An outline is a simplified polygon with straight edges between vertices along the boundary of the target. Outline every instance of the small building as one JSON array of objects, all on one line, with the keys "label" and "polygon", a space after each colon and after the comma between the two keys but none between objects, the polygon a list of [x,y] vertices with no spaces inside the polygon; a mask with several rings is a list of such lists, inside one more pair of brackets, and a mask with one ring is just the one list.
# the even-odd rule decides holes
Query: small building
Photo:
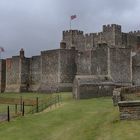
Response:
[{"label": "small building", "polygon": [[76,99],[81,99],[97,97],[110,96],[112,96],[113,90],[115,86],[115,85],[111,78],[105,75],[104,76],[92,75],[93,76],[90,75],[86,76],[76,76],[74,81],[73,90],[73,97]]}]

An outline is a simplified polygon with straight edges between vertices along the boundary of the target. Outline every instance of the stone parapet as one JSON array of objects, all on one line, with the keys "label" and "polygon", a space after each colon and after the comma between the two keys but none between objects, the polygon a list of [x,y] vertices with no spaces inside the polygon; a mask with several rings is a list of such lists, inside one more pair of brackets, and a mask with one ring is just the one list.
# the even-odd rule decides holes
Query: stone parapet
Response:
[{"label": "stone parapet", "polygon": [[139,120],[140,118],[140,100],[136,100],[138,101],[122,101],[118,102],[119,109],[120,113],[120,119],[123,120]]},{"label": "stone parapet", "polygon": [[114,107],[115,106],[117,106],[119,101],[129,101],[133,100],[133,101],[139,98],[140,96],[139,91],[140,93],[140,86],[132,86],[134,87],[129,87],[115,88],[113,92],[113,97],[112,98]]},{"label": "stone parapet", "polygon": [[112,100],[113,100],[113,105],[116,106],[117,106],[119,101],[121,101],[121,88],[116,88],[115,90],[114,88]]}]

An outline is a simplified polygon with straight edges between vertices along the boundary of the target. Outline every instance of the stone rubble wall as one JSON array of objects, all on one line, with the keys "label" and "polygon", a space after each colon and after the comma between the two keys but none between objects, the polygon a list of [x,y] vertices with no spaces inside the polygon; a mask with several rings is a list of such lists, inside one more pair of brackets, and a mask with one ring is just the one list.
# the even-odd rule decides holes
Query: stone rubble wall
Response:
[{"label": "stone rubble wall", "polygon": [[140,101],[121,101],[118,103],[120,114],[120,119],[123,120],[140,120]]},{"label": "stone rubble wall", "polygon": [[5,86],[6,80],[6,61],[2,59],[0,61],[0,93],[3,92],[4,92],[5,88],[6,84]]},{"label": "stone rubble wall", "polygon": [[117,88],[113,90],[113,98],[112,96],[113,101],[113,105],[116,106],[117,106],[119,101],[125,101],[136,100],[140,99],[140,86],[134,86],[132,87],[127,87]]}]

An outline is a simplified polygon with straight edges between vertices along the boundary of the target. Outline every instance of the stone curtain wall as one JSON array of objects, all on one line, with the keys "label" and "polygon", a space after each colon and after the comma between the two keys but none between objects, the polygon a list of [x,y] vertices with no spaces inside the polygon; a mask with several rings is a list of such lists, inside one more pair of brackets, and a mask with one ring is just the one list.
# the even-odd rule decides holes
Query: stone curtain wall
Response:
[{"label": "stone curtain wall", "polygon": [[84,32],[83,31],[73,30],[67,31],[63,31],[63,36],[62,40],[67,43],[67,49],[70,49],[72,45],[76,46],[76,49],[80,51],[86,50],[90,50],[96,47],[100,43],[105,43],[109,46],[120,48],[132,48],[132,51],[137,52],[140,47],[140,31],[135,31],[127,33],[123,33],[121,29],[121,26],[116,24],[112,24],[110,25],[103,25],[103,28],[101,32],[95,33],[90,33],[84,34]]},{"label": "stone curtain wall", "polygon": [[133,61],[132,65],[133,77],[133,84],[136,85],[140,85],[140,53],[138,53],[138,54],[132,57],[132,63]]},{"label": "stone curtain wall", "polygon": [[20,92],[20,83],[21,85],[19,74],[20,74],[19,71],[20,64],[20,60],[19,56],[15,56],[9,59],[6,59],[6,92]]},{"label": "stone curtain wall", "polygon": [[77,75],[90,75],[91,73],[91,51],[85,51],[83,52],[78,52],[77,57]]},{"label": "stone curtain wall", "polygon": [[127,35],[127,45],[130,46],[131,46],[132,50],[132,51],[137,52],[140,46],[140,36],[139,38],[140,32],[138,31],[139,32],[135,31],[133,32],[129,32]]},{"label": "stone curtain wall", "polygon": [[115,82],[121,83],[124,84],[122,83],[127,83],[131,85],[132,81],[132,62],[131,53],[131,49],[123,48],[111,48],[110,51],[110,74],[112,78]]},{"label": "stone curtain wall", "polygon": [[107,75],[108,73],[108,47],[103,44],[103,46],[99,46],[95,49],[97,50],[92,50],[91,53],[91,74],[94,75]]},{"label": "stone curtain wall", "polygon": [[76,74],[77,69],[76,68],[75,57],[77,53],[78,52],[72,49],[71,50],[61,49],[60,52],[60,68],[58,69],[58,73],[60,73],[60,78],[58,82],[59,84],[59,91],[72,91],[72,84],[74,80],[74,78]]},{"label": "stone curtain wall", "polygon": [[27,92],[29,89],[29,82],[30,68],[29,70],[30,66],[30,59],[28,58],[24,58],[20,59],[21,74],[21,84],[20,91],[23,92]]},{"label": "stone curtain wall", "polygon": [[95,34],[91,33],[89,34],[85,34],[85,50],[89,50],[93,49],[93,48],[95,45],[95,39],[94,38]]},{"label": "stone curtain wall", "polygon": [[39,90],[42,91],[57,91],[58,87],[58,78],[60,77],[60,73],[58,73],[58,71],[60,64],[59,66],[60,57],[59,50],[52,50],[48,51],[45,51],[41,52],[41,60],[42,64],[41,68],[42,66],[41,77],[41,85]]},{"label": "stone curtain wall", "polygon": [[72,84],[76,73],[76,69],[75,58],[77,51],[76,51],[73,49],[60,49],[56,50],[46,51],[42,52],[41,56],[42,66],[42,70],[41,74],[42,76],[41,81],[41,85],[39,90],[42,91],[49,91],[47,92],[56,91],[54,92],[63,91],[71,91],[72,89]]},{"label": "stone curtain wall", "polygon": [[108,73],[108,47],[103,45],[104,46],[99,46],[94,50],[89,51],[79,52],[77,58],[77,75],[107,75]]},{"label": "stone curtain wall", "polygon": [[46,51],[41,52],[41,56],[34,56],[31,58],[25,58],[24,55],[19,56],[15,56],[6,60],[6,92],[19,92],[34,91],[49,92],[67,91],[71,91],[72,89],[72,85],[74,78],[76,74],[76,68],[75,57],[77,53],[77,51],[73,48],[71,49],[61,49]]},{"label": "stone curtain wall", "polygon": [[131,53],[131,49],[127,48],[110,48],[104,44],[99,46],[94,50],[81,52],[78,53],[77,60],[77,75],[108,75],[117,83],[123,84],[126,83],[127,85],[132,83],[132,62]]},{"label": "stone curtain wall", "polygon": [[41,56],[32,56],[34,57],[30,58],[30,69],[29,84],[29,91],[38,91],[40,86],[41,80]]},{"label": "stone curtain wall", "polygon": [[2,91],[3,93],[5,89],[6,79],[6,61],[1,59],[0,62],[0,94]]}]

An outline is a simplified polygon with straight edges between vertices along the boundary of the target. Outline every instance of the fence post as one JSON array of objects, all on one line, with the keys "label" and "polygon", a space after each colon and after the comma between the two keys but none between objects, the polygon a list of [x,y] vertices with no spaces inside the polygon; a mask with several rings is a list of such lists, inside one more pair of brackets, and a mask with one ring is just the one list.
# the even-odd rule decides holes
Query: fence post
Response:
[{"label": "fence post", "polygon": [[32,115],[34,113],[33,110],[33,104],[32,107]]},{"label": "fence post", "polygon": [[60,93],[60,101],[62,104],[62,95]]},{"label": "fence post", "polygon": [[58,105],[60,105],[60,104],[59,101],[60,103],[59,95],[58,96]]},{"label": "fence post", "polygon": [[36,112],[40,111],[39,110],[38,105],[38,96],[36,99]]},{"label": "fence post", "polygon": [[10,110],[8,105],[7,110],[7,119],[9,123],[10,121]]},{"label": "fence post", "polygon": [[15,114],[17,114],[17,104],[15,104]]},{"label": "fence post", "polygon": [[58,96],[55,96],[54,100],[55,104],[55,108],[57,103],[57,98],[56,97]]},{"label": "fence post", "polygon": [[22,96],[20,96],[20,110],[22,113],[22,102],[23,104],[22,100]]},{"label": "fence post", "polygon": [[49,102],[50,110],[51,108],[52,102],[51,104],[52,100],[52,97],[51,97]]},{"label": "fence post", "polygon": [[25,110],[24,105],[24,100],[23,102],[22,106],[23,104],[22,111],[22,115],[23,117],[25,112],[24,108]]}]

